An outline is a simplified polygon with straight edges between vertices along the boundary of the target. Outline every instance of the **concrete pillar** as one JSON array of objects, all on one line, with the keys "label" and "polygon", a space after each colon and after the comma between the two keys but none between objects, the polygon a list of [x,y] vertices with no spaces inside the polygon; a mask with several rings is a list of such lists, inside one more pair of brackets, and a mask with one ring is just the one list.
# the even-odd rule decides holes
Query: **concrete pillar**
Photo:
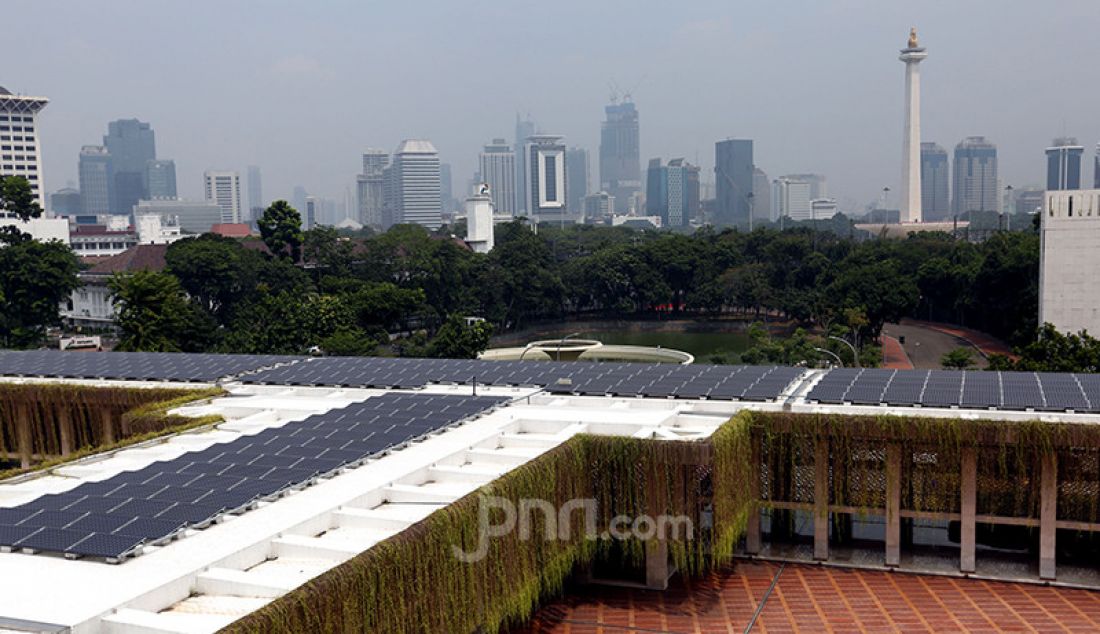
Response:
[{"label": "concrete pillar", "polygon": [[960,488],[961,517],[960,536],[960,571],[964,573],[974,573],[976,569],[976,539],[975,535],[976,527],[976,450],[972,447],[962,449],[960,468],[961,483]]},{"label": "concrete pillar", "polygon": [[646,542],[646,585],[648,589],[659,590],[667,589],[669,575],[669,558],[667,541],[655,538]]},{"label": "concrete pillar", "polygon": [[1048,454],[1044,454],[1041,459],[1040,522],[1039,575],[1042,580],[1054,580],[1056,576],[1056,522],[1057,500],[1057,461],[1056,454],[1052,452]]},{"label": "concrete pillar", "polygon": [[60,450],[62,457],[67,457],[73,452],[73,433],[71,415],[69,408],[65,405],[59,405],[56,409],[56,418],[59,430],[59,436]]},{"label": "concrete pillar", "polygon": [[746,527],[746,545],[745,550],[747,555],[758,555],[761,549],[761,526],[759,502],[761,497],[760,490],[761,468],[760,443],[760,435],[752,432],[751,439],[749,496],[751,500]]},{"label": "concrete pillar", "polygon": [[101,440],[102,444],[110,444],[115,442],[115,435],[114,422],[111,408],[105,406],[100,409],[102,431]]},{"label": "concrete pillar", "polygon": [[829,559],[829,517],[828,506],[830,493],[829,488],[829,442],[827,437],[821,436],[816,439],[814,457],[815,478],[814,497],[814,515],[813,519],[814,531],[814,560],[823,561]]},{"label": "concrete pillar", "polygon": [[15,420],[17,440],[17,446],[20,459],[21,468],[28,468],[32,465],[33,447],[33,439],[30,416],[30,407],[25,403],[21,403],[15,407]]},{"label": "concrete pillar", "polygon": [[900,516],[901,498],[902,447],[895,443],[887,444],[886,451],[886,516],[885,539],[886,544],[885,561],[885,566],[898,566],[900,562],[900,550],[901,528]]}]

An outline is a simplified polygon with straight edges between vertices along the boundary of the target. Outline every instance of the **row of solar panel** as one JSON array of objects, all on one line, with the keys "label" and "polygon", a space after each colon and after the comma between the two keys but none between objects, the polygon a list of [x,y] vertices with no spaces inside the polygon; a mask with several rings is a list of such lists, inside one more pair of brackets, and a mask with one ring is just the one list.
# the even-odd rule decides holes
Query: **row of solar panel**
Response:
[{"label": "row of solar panel", "polygon": [[1014,410],[1100,412],[1100,375],[1087,374],[1017,372],[955,371],[936,370],[914,371],[846,368],[830,370],[809,392],[808,400],[822,403],[943,407],[990,408]]},{"label": "row of solar panel", "polygon": [[454,424],[504,402],[501,398],[404,394],[387,394],[359,403],[206,448],[93,483],[85,483],[65,493],[45,495],[24,505],[0,510],[0,547],[120,560],[141,546],[170,540],[184,528],[206,526],[224,513],[241,511],[264,499],[310,482],[323,475],[356,463]]},{"label": "row of solar panel", "polygon": [[361,387],[413,388],[432,383],[511,385],[549,387],[551,392],[585,395],[613,395],[628,396],[764,400],[777,398],[803,371],[796,368],[769,366],[660,365],[656,364],[527,361],[417,360],[373,358],[326,358],[312,360],[259,372],[243,377],[245,383]]},{"label": "row of solar panel", "polygon": [[194,382],[209,382],[301,359],[305,357],[270,355],[204,354],[160,353],[145,352],[67,353],[56,351],[18,351],[0,355],[0,375],[12,376],[171,381]]}]

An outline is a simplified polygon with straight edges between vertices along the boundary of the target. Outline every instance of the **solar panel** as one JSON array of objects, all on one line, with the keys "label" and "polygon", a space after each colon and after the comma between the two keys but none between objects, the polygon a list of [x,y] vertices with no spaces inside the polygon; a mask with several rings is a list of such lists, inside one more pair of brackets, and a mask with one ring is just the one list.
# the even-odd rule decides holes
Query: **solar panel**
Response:
[{"label": "solar panel", "polygon": [[305,357],[273,355],[203,354],[137,352],[83,353],[78,354],[55,351],[15,351],[0,356],[0,376],[42,376],[46,377],[199,382],[210,382],[277,365],[298,362]]}]

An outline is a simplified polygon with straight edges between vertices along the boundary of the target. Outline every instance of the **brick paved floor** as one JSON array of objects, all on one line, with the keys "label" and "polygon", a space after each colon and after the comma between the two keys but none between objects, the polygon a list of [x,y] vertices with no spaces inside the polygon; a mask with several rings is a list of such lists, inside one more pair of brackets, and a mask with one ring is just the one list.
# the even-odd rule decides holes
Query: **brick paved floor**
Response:
[{"label": "brick paved floor", "polygon": [[[959,632],[963,631],[1060,632],[1100,632],[1100,592],[1020,584],[787,564],[753,628],[760,632],[824,631],[849,632]],[[730,570],[687,583],[676,581],[666,593],[594,586],[543,607],[528,626],[512,634],[638,634],[741,633],[746,628],[780,565],[771,563],[742,562]]]}]

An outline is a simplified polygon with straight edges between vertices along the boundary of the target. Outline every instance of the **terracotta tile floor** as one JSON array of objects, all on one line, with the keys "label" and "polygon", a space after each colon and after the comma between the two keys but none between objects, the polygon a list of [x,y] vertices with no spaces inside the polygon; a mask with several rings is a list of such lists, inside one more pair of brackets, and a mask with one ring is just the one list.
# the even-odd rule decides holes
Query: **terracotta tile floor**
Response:
[{"label": "terracotta tile floor", "polygon": [[[1100,592],[1021,584],[787,564],[755,624],[754,632],[822,631],[861,632],[931,631],[1100,632]],[[730,570],[686,583],[677,579],[666,593],[592,586],[540,609],[530,626],[516,630],[515,634],[634,634],[743,633],[780,565],[771,563],[743,562]]]}]

